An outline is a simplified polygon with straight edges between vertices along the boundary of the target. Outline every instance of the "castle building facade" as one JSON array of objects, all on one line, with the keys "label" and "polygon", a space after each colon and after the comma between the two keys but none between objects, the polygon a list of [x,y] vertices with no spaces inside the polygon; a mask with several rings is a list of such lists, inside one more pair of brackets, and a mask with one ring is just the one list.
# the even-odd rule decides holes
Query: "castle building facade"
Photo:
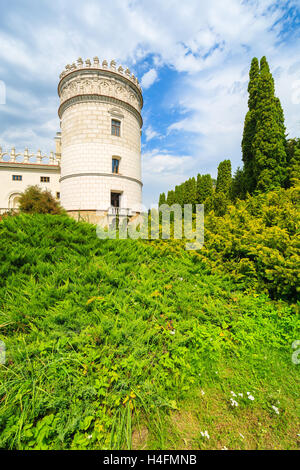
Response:
[{"label": "castle building facade", "polygon": [[141,156],[141,139],[143,99],[140,84],[128,68],[124,70],[122,66],[117,67],[115,61],[108,63],[104,60],[101,65],[96,56],[92,63],[88,58],[84,63],[80,57],[76,64],[68,65],[59,77],[58,92],[60,98],[59,115],[62,130],[56,136],[56,153],[44,158],[39,151],[37,155],[29,155],[28,149],[21,155],[12,150],[9,155],[0,149],[0,210],[17,207],[19,194],[29,185],[36,184],[49,189],[71,216],[97,222],[108,215],[117,213],[121,215],[132,216],[141,212],[142,203]]}]

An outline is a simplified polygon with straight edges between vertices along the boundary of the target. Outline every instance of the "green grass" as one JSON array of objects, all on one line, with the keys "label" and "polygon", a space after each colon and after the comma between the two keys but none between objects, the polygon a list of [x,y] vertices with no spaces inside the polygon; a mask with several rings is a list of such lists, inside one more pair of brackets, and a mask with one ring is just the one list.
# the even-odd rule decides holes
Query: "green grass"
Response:
[{"label": "green grass", "polygon": [[[0,339],[6,343],[7,362],[0,366],[0,447],[14,449],[78,449],[179,448],[202,449],[227,447],[232,449],[297,448],[299,439],[297,400],[299,388],[299,366],[292,363],[292,342],[299,338],[299,319],[295,307],[285,302],[272,302],[267,295],[249,291],[228,276],[213,274],[197,255],[185,251],[175,242],[166,242],[98,240],[94,226],[76,222],[64,216],[22,215],[7,218],[0,223]],[[237,408],[230,405],[231,392],[244,394],[235,398],[238,404]],[[255,397],[253,401],[246,398],[248,391]],[[201,435],[206,429],[211,439]],[[278,406],[279,416],[271,407]]]}]

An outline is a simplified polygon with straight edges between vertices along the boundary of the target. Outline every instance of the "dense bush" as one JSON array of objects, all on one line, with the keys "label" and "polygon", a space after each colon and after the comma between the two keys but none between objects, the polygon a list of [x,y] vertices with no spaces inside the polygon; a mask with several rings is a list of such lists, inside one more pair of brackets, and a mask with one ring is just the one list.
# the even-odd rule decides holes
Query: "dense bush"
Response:
[{"label": "dense bush", "polygon": [[37,186],[30,186],[21,194],[19,202],[19,209],[23,212],[27,213],[56,214],[56,215],[61,214],[64,212],[58,201],[54,198],[49,190],[43,190]]},{"label": "dense bush", "polygon": [[205,245],[199,256],[208,260],[215,270],[231,272],[236,279],[249,281],[253,285],[259,286],[267,290],[273,298],[283,298],[295,301],[299,292],[300,240],[299,233],[300,223],[299,202],[299,187],[286,190],[282,189],[252,197],[228,207],[227,212],[220,217],[214,210],[208,213],[205,218]]}]

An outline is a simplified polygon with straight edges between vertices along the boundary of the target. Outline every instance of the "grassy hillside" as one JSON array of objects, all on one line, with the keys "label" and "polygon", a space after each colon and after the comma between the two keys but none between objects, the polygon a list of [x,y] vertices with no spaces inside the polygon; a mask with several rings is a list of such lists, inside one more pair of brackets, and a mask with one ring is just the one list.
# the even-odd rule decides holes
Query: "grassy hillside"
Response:
[{"label": "grassy hillside", "polygon": [[298,448],[299,438],[297,401],[299,386],[299,366],[293,364],[291,343],[299,336],[299,321],[294,307],[283,301],[272,301],[265,293],[247,292],[231,277],[216,273],[195,254],[185,251],[175,242],[163,242],[98,240],[94,226],[78,223],[64,216],[21,215],[5,218],[0,224],[0,339],[6,343],[7,362],[0,366],[0,447],[19,449],[112,449],[125,448],[223,449]]}]

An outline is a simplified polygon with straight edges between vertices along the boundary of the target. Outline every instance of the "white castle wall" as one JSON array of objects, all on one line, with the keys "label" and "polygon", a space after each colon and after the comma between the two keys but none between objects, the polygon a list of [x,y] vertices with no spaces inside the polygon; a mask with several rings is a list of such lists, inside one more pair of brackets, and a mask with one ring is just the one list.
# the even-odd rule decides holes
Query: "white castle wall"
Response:
[{"label": "white castle wall", "polygon": [[[61,119],[61,150],[62,154],[61,173],[61,202],[64,208],[70,211],[106,211],[110,206],[110,192],[122,192],[121,201],[121,207],[139,212],[142,200],[141,165],[141,146],[140,142],[142,121],[140,114],[143,103],[141,91],[136,78],[131,76],[127,68],[125,75],[122,68],[117,69],[113,60],[109,68],[105,60],[101,66],[95,57],[93,66],[87,61],[85,66],[78,59],[78,66],[67,66],[67,71],[61,75],[61,79],[58,89],[61,100],[59,112]],[[111,119],[118,119],[121,123],[121,133],[120,137],[111,134]],[[115,155],[120,158],[119,175],[112,174],[112,159]]]},{"label": "white castle wall", "polygon": [[[28,149],[22,154],[16,153],[14,148],[9,152],[2,151],[0,147],[0,213],[4,212],[8,209],[18,208],[18,199],[20,195],[28,186],[37,185],[43,189],[47,189],[51,191],[52,195],[56,198],[58,193],[60,193],[60,176],[59,155],[51,153],[50,157],[42,155],[40,151],[36,154],[29,154]],[[50,182],[41,182],[41,177],[50,177]],[[14,175],[23,177],[21,180],[13,180]]]}]

